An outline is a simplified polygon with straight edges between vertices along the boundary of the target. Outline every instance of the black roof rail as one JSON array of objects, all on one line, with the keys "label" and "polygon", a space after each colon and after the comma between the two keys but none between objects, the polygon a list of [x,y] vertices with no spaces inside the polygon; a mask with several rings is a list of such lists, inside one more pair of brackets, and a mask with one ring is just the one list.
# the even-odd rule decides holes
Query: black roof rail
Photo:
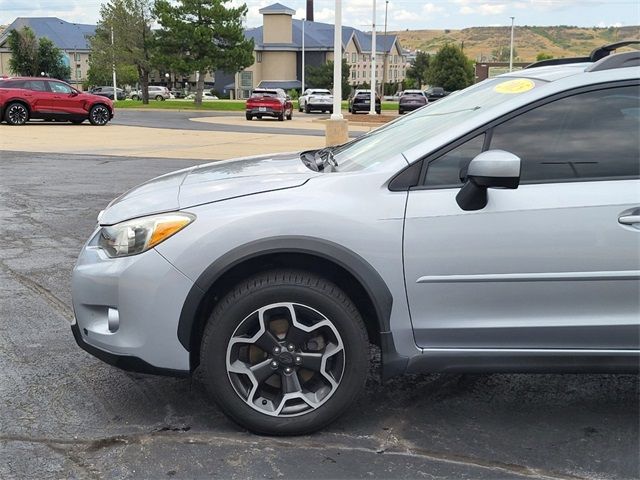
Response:
[{"label": "black roof rail", "polygon": [[591,65],[584,71],[591,72],[621,68],[640,66],[640,51],[635,51],[631,52],[626,52],[606,57]]},{"label": "black roof rail", "polygon": [[640,44],[640,40],[637,39],[633,40],[628,40],[610,44],[594,49],[589,56],[583,57],[576,57],[552,59],[535,62],[525,67],[525,69],[546,66],[569,64],[577,63],[596,62],[606,57],[619,48],[634,44]]}]

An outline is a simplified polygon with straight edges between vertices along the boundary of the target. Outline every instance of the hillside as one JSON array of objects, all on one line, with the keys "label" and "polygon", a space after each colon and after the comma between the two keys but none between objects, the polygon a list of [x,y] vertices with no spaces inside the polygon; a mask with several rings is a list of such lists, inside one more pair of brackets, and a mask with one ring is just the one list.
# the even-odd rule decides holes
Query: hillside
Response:
[{"label": "hillside", "polygon": [[[533,61],[539,52],[545,52],[557,58],[586,55],[594,49],[605,44],[623,40],[640,38],[640,26],[632,26],[616,28],[585,28],[565,26],[548,27],[518,26],[514,30],[514,46],[517,56],[516,61]],[[469,58],[486,61],[490,60],[494,51],[502,47],[508,50],[510,42],[510,27],[474,27],[461,30],[410,30],[392,33],[398,34],[403,48],[411,50],[417,49],[434,54],[444,43],[453,43],[463,45],[465,53]]]}]

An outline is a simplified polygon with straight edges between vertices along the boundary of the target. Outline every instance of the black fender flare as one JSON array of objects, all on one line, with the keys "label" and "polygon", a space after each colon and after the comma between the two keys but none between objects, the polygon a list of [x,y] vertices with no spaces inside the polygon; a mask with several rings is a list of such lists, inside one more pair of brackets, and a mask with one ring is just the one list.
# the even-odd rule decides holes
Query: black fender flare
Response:
[{"label": "black fender flare", "polygon": [[383,377],[387,378],[405,371],[408,358],[397,355],[390,330],[390,319],[393,302],[393,296],[380,274],[361,256],[339,244],[327,240],[303,236],[277,236],[254,241],[235,248],[220,257],[208,266],[197,279],[188,294],[182,308],[177,330],[178,340],[190,352],[194,324],[200,306],[209,290],[219,278],[234,267],[248,260],[266,255],[281,253],[297,253],[320,257],[334,263],[347,271],[358,280],[370,298],[376,313],[383,357]]}]

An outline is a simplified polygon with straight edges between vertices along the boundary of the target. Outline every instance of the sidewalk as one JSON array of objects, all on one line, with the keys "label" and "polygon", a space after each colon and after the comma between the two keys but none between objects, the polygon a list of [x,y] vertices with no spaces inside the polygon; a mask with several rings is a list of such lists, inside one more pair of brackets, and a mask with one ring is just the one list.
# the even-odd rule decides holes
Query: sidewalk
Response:
[{"label": "sidewalk", "polygon": [[102,127],[94,127],[87,123],[78,125],[33,122],[21,127],[14,127],[0,123],[0,157],[3,151],[15,151],[53,153],[112,155],[119,156],[175,158],[210,160],[219,160],[237,157],[324,147],[325,139],[321,136],[294,135],[265,133],[246,133],[166,129],[113,125]]}]

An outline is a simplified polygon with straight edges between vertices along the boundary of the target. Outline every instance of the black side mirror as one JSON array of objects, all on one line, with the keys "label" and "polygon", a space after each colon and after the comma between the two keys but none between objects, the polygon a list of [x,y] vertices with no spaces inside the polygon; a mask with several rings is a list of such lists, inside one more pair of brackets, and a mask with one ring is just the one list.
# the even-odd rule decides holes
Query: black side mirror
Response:
[{"label": "black side mirror", "polygon": [[74,97],[79,95],[79,92],[75,90],[72,90],[70,94],[69,95],[70,97]]},{"label": "black side mirror", "polygon": [[473,159],[468,166],[465,184],[456,196],[456,201],[461,208],[466,211],[473,211],[483,209],[487,204],[487,188],[501,188],[514,189],[518,188],[520,179],[521,162],[520,158],[513,154],[502,150],[490,150],[480,154]]}]

